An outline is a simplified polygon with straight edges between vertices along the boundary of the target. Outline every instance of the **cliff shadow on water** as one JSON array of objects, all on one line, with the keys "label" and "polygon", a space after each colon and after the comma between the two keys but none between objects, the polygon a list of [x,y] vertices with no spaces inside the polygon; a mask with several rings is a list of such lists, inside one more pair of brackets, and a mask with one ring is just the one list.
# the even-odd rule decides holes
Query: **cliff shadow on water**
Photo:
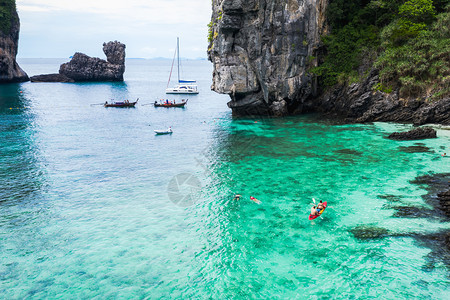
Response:
[{"label": "cliff shadow on water", "polygon": [[4,208],[9,206],[14,207],[19,204],[25,207],[32,206],[42,200],[42,196],[43,190],[46,184],[45,180],[46,176],[42,164],[38,139],[37,134],[38,129],[35,123],[35,114],[33,113],[32,104],[28,97],[27,92],[23,90],[23,86],[19,84],[10,84],[6,85],[0,85],[0,134],[1,138],[0,151],[2,154],[0,158],[0,176],[2,179],[0,183],[0,188],[3,192],[0,201]]}]

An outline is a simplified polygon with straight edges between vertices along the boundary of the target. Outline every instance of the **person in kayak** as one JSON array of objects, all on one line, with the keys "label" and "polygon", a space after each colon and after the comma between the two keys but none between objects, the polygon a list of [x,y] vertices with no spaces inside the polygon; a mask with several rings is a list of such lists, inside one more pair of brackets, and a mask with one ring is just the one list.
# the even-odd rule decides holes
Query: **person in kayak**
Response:
[{"label": "person in kayak", "polygon": [[325,209],[324,208],[322,201],[321,199],[317,206],[318,211]]},{"label": "person in kayak", "polygon": [[313,206],[311,209],[311,215],[318,215],[319,213],[319,212],[316,208],[316,206]]}]

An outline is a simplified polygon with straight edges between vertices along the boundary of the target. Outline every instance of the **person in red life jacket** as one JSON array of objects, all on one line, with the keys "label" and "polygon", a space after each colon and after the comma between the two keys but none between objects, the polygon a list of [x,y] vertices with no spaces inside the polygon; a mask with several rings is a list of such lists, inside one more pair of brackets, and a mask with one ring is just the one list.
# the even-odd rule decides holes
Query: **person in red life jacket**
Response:
[{"label": "person in red life jacket", "polygon": [[262,204],[260,203],[262,202],[252,196],[250,196],[250,200],[251,200],[258,204]]}]

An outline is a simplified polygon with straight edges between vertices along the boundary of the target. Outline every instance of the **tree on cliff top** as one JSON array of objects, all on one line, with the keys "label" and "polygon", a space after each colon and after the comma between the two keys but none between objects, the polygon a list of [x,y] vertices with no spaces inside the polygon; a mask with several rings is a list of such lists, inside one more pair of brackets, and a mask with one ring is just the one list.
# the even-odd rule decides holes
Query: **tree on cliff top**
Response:
[{"label": "tree on cliff top", "polygon": [[399,88],[402,95],[409,97],[415,97],[424,96],[433,99],[448,96],[450,89],[449,85],[450,55],[450,36],[444,33],[450,19],[450,9],[449,0],[404,0],[399,1],[389,0],[330,0],[327,12],[328,21],[331,30],[330,34],[322,38],[325,54],[320,65],[310,70],[317,75],[323,86],[331,86],[337,83],[354,82],[361,80],[374,62],[379,69],[383,84],[379,85],[380,90],[388,92],[395,88]]},{"label": "tree on cliff top", "polygon": [[436,15],[432,0],[408,0],[399,7],[398,18],[387,27],[384,31],[384,36],[388,38],[394,45],[401,45],[408,41],[409,39],[417,37],[419,33],[427,29],[434,19]]},{"label": "tree on cliff top", "polygon": [[16,5],[15,0],[0,0],[0,32],[5,34],[9,34],[10,30],[11,30],[13,21],[15,21],[16,15],[15,13],[16,9]]}]

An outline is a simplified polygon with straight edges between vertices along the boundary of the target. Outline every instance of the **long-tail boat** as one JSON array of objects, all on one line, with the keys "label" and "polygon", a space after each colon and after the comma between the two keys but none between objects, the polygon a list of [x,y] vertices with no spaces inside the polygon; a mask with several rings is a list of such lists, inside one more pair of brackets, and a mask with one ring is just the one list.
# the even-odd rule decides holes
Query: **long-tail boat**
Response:
[{"label": "long-tail boat", "polygon": [[186,100],[182,100],[182,102],[176,103],[174,100],[173,102],[166,100],[165,102],[159,103],[156,101],[155,100],[154,106],[157,107],[183,107],[187,104],[188,100],[188,99]]},{"label": "long-tail boat", "polygon": [[134,102],[130,102],[127,100],[126,100],[122,102],[116,102],[108,103],[107,101],[104,103],[104,107],[135,107],[136,103],[138,102],[139,98]]}]

